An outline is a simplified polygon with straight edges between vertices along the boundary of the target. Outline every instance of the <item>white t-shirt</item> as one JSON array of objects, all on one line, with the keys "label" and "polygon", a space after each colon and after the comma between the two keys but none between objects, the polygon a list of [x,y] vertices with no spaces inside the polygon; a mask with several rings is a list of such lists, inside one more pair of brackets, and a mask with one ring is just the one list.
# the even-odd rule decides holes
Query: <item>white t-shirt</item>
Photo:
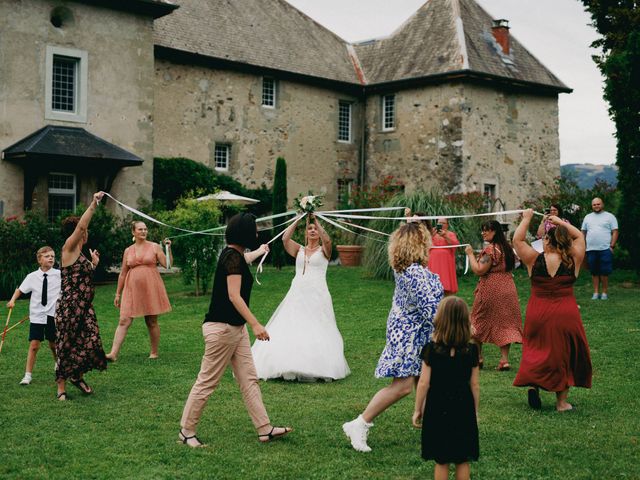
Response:
[{"label": "white t-shirt", "polygon": [[581,230],[586,232],[586,251],[602,251],[610,248],[612,235],[612,231],[618,229],[618,223],[616,217],[612,214],[602,210],[600,213],[593,212],[585,216],[582,225]]},{"label": "white t-shirt", "polygon": [[[39,269],[27,275],[19,287],[19,290],[24,294],[31,293],[29,313],[31,323],[40,324],[47,324],[47,316],[54,316],[57,302],[61,288],[61,277],[60,270],[52,268],[45,272]],[[47,273],[47,304],[42,306],[42,289],[44,277],[43,273]]]}]

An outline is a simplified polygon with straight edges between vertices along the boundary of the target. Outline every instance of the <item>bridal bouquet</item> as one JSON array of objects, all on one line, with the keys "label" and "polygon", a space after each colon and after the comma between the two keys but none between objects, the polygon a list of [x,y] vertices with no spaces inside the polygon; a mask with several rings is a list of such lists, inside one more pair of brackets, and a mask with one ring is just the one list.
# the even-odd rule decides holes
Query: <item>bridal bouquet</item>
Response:
[{"label": "bridal bouquet", "polygon": [[304,196],[299,195],[294,201],[294,204],[297,210],[301,213],[307,213],[311,214],[318,209],[323,206],[322,196],[318,195],[310,195]]}]

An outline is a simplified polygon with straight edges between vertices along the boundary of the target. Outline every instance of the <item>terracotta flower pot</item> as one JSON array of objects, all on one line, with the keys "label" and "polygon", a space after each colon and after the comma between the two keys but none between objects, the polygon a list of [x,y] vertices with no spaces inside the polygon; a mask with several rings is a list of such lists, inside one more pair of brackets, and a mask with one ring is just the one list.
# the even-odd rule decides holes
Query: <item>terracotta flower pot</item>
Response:
[{"label": "terracotta flower pot", "polygon": [[346,266],[357,266],[361,265],[363,247],[359,245],[337,245],[336,248],[338,252],[341,265]]}]

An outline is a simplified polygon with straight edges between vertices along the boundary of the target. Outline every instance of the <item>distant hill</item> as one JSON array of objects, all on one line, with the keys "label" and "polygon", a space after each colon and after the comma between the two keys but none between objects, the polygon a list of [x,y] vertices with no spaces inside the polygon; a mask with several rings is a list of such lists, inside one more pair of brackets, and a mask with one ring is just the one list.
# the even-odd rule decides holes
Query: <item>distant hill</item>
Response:
[{"label": "distant hill", "polygon": [[601,179],[614,186],[617,186],[617,177],[618,169],[616,165],[604,165],[582,164],[568,164],[561,166],[561,173],[563,177],[571,177],[575,179],[580,187],[586,189],[593,187],[597,179]]}]

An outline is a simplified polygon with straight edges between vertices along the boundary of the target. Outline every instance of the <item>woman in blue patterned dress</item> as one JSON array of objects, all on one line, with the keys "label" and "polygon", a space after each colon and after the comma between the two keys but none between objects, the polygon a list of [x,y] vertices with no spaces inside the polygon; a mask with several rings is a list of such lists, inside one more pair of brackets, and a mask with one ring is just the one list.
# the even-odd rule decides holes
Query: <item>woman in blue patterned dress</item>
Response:
[{"label": "woman in blue patterned dress", "polygon": [[444,295],[443,287],[438,276],[427,269],[428,253],[431,246],[431,236],[421,223],[407,223],[394,232],[391,238],[388,251],[390,264],[393,270],[396,284],[392,305],[387,322],[386,345],[380,357],[375,373],[376,378],[392,377],[391,384],[378,391],[373,397],[362,414],[355,419],[343,425],[343,429],[355,450],[363,452],[372,450],[367,444],[368,429],[373,425],[373,419],[389,407],[412,392],[421,373],[421,352],[430,339],[433,329],[433,320],[438,306]]}]

